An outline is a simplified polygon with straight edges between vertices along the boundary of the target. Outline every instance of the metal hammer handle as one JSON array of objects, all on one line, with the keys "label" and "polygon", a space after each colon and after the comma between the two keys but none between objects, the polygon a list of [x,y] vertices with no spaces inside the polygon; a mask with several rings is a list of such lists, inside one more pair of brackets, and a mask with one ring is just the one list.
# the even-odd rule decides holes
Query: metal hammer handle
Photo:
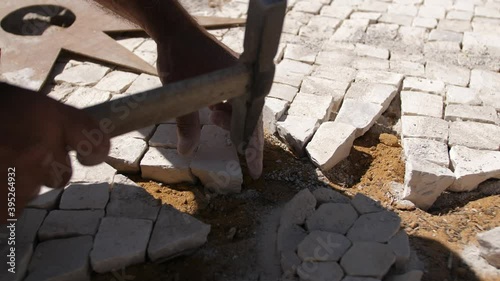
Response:
[{"label": "metal hammer handle", "polygon": [[92,106],[83,110],[98,121],[101,130],[113,137],[135,130],[166,121],[198,110],[204,107],[222,102],[245,94],[250,83],[251,72],[246,64],[239,64],[231,67],[167,85],[154,89]]}]

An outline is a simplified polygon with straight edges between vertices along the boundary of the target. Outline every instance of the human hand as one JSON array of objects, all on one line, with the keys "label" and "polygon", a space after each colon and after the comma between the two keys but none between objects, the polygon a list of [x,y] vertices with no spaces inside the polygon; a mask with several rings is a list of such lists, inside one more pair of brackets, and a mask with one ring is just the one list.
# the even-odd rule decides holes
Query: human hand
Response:
[{"label": "human hand", "polygon": [[[197,28],[176,38],[171,37],[155,39],[158,45],[158,55],[157,66],[160,77],[163,84],[179,81],[210,72],[232,66],[237,63],[237,54],[218,41],[204,30]],[[178,151],[181,155],[191,155],[197,147],[200,139],[200,121],[198,111],[184,116],[177,117]],[[260,120],[248,145],[244,152],[250,176],[255,179],[259,178],[262,172],[264,138],[262,120]],[[209,107],[212,111],[210,118],[213,123],[227,130],[230,130],[232,108],[230,102],[213,105]]]},{"label": "human hand", "polygon": [[[71,177],[72,173],[70,159],[67,152],[75,149],[78,153],[78,160],[85,165],[95,165],[105,160],[109,150],[109,138],[98,129],[98,124],[82,111],[60,103],[39,93],[0,83],[0,131],[3,135],[0,139],[0,163],[2,184],[7,184],[8,168],[15,168],[14,176],[16,215],[38,194],[41,185],[57,188],[64,187]],[[0,224],[6,221],[7,215],[7,208],[2,208],[0,215]],[[7,188],[1,188],[2,201],[7,203]]]}]

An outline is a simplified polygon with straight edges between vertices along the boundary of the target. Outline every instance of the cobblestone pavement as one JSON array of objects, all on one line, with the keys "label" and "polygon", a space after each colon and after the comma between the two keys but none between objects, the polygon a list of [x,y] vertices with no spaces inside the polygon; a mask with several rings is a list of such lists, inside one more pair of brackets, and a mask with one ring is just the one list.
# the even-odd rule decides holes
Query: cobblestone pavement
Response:
[{"label": "cobblestone pavement", "polygon": [[[318,168],[328,171],[348,155],[354,140],[368,131],[375,122],[383,122],[381,115],[389,108],[397,108],[401,116],[394,130],[400,134],[406,161],[405,186],[401,196],[423,209],[429,208],[444,190],[461,192],[472,190],[486,179],[500,177],[500,0],[311,0],[307,1],[290,1],[278,55],[276,77],[264,109],[264,124],[268,133],[276,134],[298,155],[307,155]],[[25,240],[18,256],[30,273],[27,280],[44,280],[50,276],[65,276],[71,279],[88,278],[88,269],[103,273],[131,264],[173,256],[204,243],[210,227],[163,206],[138,193],[135,184],[117,173],[141,173],[143,177],[166,183],[191,182],[199,181],[212,192],[231,193],[240,191],[243,177],[235,149],[228,140],[228,133],[209,123],[208,110],[201,110],[200,115],[203,127],[199,149],[192,158],[179,157],[176,152],[175,123],[170,121],[114,138],[108,163],[87,169],[74,161],[75,171],[71,185],[63,191],[47,192],[34,201],[25,215],[34,229],[24,229]],[[48,95],[64,103],[81,108],[159,86],[161,81],[156,77],[80,60],[56,63],[53,85]],[[217,8],[210,8],[206,3],[184,0],[186,7],[192,14],[237,17],[245,17],[248,2],[241,0],[218,4]],[[117,38],[119,43],[152,65],[157,62],[156,45],[150,38]],[[61,247],[71,248],[75,256],[90,257],[90,264],[60,255],[65,270],[50,268],[41,257]],[[210,31],[214,36],[236,51],[241,53],[244,28]],[[109,239],[118,232],[131,234],[122,236],[124,243],[109,251]],[[80,216],[82,224],[76,223],[61,231],[59,225],[75,219]],[[174,224],[183,231],[168,234],[168,226]],[[81,185],[92,185],[92,196],[82,190]],[[37,237],[41,241],[33,252],[33,244]],[[131,203],[131,196],[145,199]],[[188,242],[182,239],[192,233]],[[110,190],[111,185],[121,187]],[[173,237],[171,242],[164,237]]]}]

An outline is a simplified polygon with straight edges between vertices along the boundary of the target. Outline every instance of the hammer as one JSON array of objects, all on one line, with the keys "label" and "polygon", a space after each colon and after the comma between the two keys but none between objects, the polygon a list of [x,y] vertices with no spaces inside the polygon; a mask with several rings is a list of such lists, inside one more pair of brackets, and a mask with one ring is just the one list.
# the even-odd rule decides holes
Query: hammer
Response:
[{"label": "hammer", "polygon": [[112,137],[119,135],[193,112],[207,106],[230,100],[233,108],[231,123],[231,139],[234,145],[243,150],[237,149],[242,153],[246,147],[260,117],[264,104],[264,100],[271,88],[275,71],[274,58],[277,52],[286,9],[286,0],[250,0],[249,4],[244,41],[244,51],[240,57],[238,63],[234,66],[163,86],[158,88],[92,106],[84,109],[88,113],[99,122],[100,129]]}]

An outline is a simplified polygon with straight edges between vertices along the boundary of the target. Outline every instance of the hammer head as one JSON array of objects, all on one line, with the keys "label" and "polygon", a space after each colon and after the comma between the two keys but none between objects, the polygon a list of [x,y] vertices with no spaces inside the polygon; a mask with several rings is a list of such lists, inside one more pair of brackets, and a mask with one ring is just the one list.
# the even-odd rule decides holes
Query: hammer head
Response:
[{"label": "hammer head", "polygon": [[231,134],[231,138],[240,153],[244,153],[247,145],[255,129],[261,115],[265,99],[271,88],[274,77],[275,69],[274,59],[278,49],[281,34],[287,5],[286,0],[250,0],[248,11],[244,42],[244,51],[240,57],[240,62],[245,64],[251,69],[252,75],[251,82],[245,95],[239,97],[231,100],[232,107]]}]

